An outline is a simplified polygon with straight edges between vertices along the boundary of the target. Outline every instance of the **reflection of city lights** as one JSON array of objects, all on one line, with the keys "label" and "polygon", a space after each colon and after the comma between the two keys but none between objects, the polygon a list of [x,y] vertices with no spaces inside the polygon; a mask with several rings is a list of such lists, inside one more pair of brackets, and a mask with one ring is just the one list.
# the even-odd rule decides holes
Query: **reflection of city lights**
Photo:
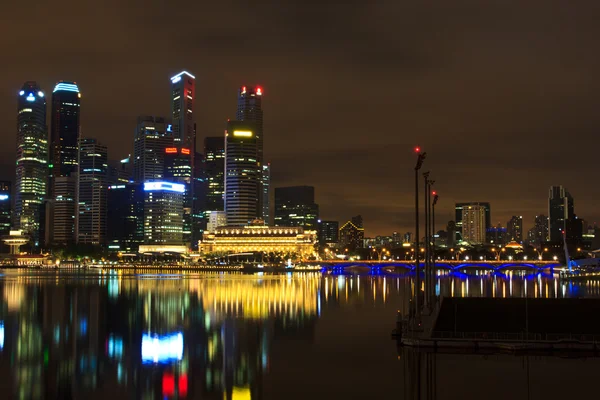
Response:
[{"label": "reflection of city lights", "polygon": [[0,321],[0,350],[2,350],[4,346],[4,325],[3,321]]},{"label": "reflection of city lights", "polygon": [[232,391],[232,395],[231,399],[234,400],[249,400],[251,399],[251,395],[250,388],[248,387],[238,387],[234,386]]},{"label": "reflection of city lights", "polygon": [[165,336],[152,335],[144,334],[142,337],[142,361],[145,363],[167,363],[181,360],[183,355],[183,334],[180,332],[174,334]]}]

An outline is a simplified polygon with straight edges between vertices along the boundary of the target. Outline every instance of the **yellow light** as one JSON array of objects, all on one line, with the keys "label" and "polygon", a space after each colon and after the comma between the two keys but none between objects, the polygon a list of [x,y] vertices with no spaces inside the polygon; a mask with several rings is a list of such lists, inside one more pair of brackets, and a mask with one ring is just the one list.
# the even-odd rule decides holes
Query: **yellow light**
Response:
[{"label": "yellow light", "polygon": [[251,137],[253,136],[253,132],[251,131],[234,131],[233,134],[234,136],[239,137]]}]

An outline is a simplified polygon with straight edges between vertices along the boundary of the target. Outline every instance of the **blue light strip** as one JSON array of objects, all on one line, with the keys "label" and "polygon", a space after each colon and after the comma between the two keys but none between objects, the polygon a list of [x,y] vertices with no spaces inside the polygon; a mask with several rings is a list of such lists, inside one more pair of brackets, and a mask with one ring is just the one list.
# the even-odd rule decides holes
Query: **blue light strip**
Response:
[{"label": "blue light strip", "polygon": [[191,74],[186,71],[183,71],[178,74],[172,77],[171,78],[172,83],[176,83],[180,80],[182,75],[185,74],[189,76],[193,79],[195,79],[195,76]]},{"label": "blue light strip", "polygon": [[59,91],[66,91],[79,93],[79,90],[77,85],[73,83],[67,83],[59,82],[55,87],[53,91],[53,93]]}]

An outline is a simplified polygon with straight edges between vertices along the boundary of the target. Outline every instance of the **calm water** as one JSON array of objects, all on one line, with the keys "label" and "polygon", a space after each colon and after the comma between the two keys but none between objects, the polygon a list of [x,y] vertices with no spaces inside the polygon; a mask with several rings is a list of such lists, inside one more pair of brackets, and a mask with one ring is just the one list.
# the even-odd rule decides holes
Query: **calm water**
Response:
[{"label": "calm water", "polygon": [[[354,275],[336,276],[306,273],[276,275],[197,273],[171,275],[91,272],[81,273],[4,270],[0,279],[0,398],[31,399],[162,399],[166,398],[213,399],[433,399],[478,398],[507,399],[588,397],[595,392],[594,379],[600,366],[597,358],[577,359],[499,355],[436,355],[400,350],[390,336],[398,309],[405,310],[411,285],[408,277],[401,275],[362,276]],[[436,291],[445,296],[496,296],[565,297],[600,296],[599,284],[567,285],[551,276],[513,276],[466,275],[440,277]]]}]

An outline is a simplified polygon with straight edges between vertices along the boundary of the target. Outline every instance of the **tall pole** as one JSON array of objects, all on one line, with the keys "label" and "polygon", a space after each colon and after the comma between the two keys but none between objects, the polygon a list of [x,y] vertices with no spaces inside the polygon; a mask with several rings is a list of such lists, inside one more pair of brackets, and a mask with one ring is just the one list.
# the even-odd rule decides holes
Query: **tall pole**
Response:
[{"label": "tall pole", "polygon": [[424,307],[426,311],[429,309],[429,281],[430,259],[429,249],[430,237],[430,217],[429,210],[430,212],[429,189],[429,179],[430,172],[428,171],[423,173],[424,183],[424,199],[425,221],[425,238],[424,242],[425,246],[425,257],[424,261],[425,267],[425,274],[424,278],[425,282],[424,299]]},{"label": "tall pole", "polygon": [[[433,261],[433,266],[435,266],[435,207],[438,200],[438,196],[435,191],[430,194],[433,194],[433,199],[431,203],[432,207],[432,227],[431,232],[432,230],[433,244],[433,257],[432,255]],[[431,285],[430,290],[432,300],[434,299],[435,289],[435,274],[434,272],[435,268],[432,268],[430,281]]]},{"label": "tall pole", "polygon": [[418,156],[415,168],[415,304],[415,316],[418,318],[420,311],[419,302],[420,280],[419,250],[420,252],[419,243],[419,210],[418,195],[419,187],[418,182],[419,178],[418,173],[426,156],[425,152],[421,153],[419,146],[415,150]]}]

